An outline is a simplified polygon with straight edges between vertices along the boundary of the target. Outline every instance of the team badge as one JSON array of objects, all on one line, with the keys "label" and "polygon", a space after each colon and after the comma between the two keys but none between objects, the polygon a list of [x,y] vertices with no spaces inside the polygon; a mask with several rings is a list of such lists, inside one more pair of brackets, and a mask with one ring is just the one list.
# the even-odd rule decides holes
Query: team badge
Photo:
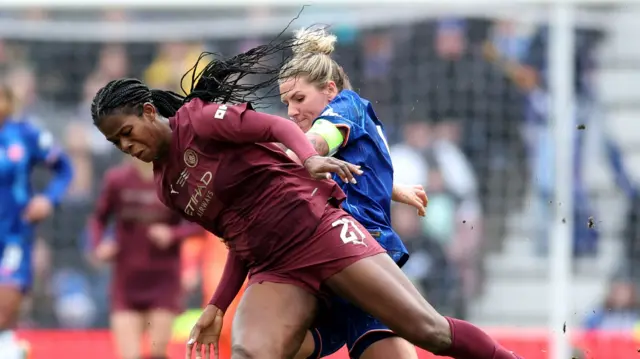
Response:
[{"label": "team badge", "polygon": [[196,152],[191,149],[187,149],[184,153],[184,161],[187,166],[192,168],[196,166],[198,163],[198,158]]},{"label": "team badge", "polygon": [[25,155],[25,151],[23,147],[21,145],[17,144],[13,144],[8,147],[8,148],[6,152],[7,157],[12,161],[14,162],[18,162],[22,160],[23,159]]}]

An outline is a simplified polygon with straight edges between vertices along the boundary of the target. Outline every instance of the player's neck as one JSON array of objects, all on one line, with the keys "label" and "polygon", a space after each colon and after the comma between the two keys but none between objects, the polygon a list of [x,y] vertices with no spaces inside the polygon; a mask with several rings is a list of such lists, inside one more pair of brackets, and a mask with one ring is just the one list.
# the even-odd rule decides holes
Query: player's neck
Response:
[{"label": "player's neck", "polygon": [[149,181],[153,180],[153,165],[150,163],[139,162],[141,163],[136,163],[135,166],[138,176],[144,181]]},{"label": "player's neck", "polygon": [[153,162],[162,162],[163,159],[166,158],[170,151],[172,140],[172,130],[170,126],[169,119],[159,116],[158,119],[159,126],[161,126],[163,130],[161,134],[163,137],[161,143],[162,144],[158,149],[158,153]]}]

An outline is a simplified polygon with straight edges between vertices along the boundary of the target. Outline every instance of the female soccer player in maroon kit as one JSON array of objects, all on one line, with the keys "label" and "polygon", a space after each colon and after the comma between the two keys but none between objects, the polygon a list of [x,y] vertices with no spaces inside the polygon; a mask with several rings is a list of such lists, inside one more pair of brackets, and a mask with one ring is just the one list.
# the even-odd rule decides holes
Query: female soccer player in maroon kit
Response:
[{"label": "female soccer player in maroon kit", "polygon": [[[111,169],[106,174],[95,212],[91,220],[91,238],[94,244],[97,258],[104,261],[114,261],[114,272],[111,291],[111,324],[120,357],[124,359],[141,359],[141,340],[146,328],[151,342],[149,359],[164,359],[172,331],[173,320],[182,309],[179,241],[188,236],[205,232],[200,226],[183,221],[179,215],[164,206],[157,198],[151,165],[132,158],[126,163]],[[114,240],[103,240],[104,229],[113,218],[115,225]]]},{"label": "female soccer player in maroon kit", "polygon": [[[320,157],[295,123],[279,117],[255,112],[249,104],[231,105],[244,102],[256,88],[238,80],[250,74],[275,75],[270,81],[276,82],[279,65],[270,70],[261,60],[275,57],[285,45],[273,42],[226,60],[215,60],[207,65],[195,87],[186,98],[170,92],[149,89],[137,79],[121,79],[110,82],[96,94],[92,106],[92,118],[102,133],[122,151],[147,162],[153,162],[158,195],[166,205],[228,242],[230,249],[225,270],[243,280],[249,270],[249,283],[235,315],[232,336],[232,358],[280,359],[294,356],[313,321],[318,303],[328,290],[343,297],[379,319],[401,337],[422,348],[440,355],[463,359],[516,359],[480,330],[467,323],[461,331],[452,331],[447,320],[432,308],[392,260],[360,224],[338,207],[345,195],[335,182],[325,179],[327,172],[334,172],[344,181],[356,182],[352,174],[361,172],[358,167],[330,157]],[[188,347],[189,353],[195,346],[197,358],[210,357],[210,348],[217,340],[218,325],[226,306],[236,295],[242,282],[233,278],[220,284],[222,291],[213,298],[194,327]],[[279,142],[294,152],[304,165],[298,165],[272,142]]]}]

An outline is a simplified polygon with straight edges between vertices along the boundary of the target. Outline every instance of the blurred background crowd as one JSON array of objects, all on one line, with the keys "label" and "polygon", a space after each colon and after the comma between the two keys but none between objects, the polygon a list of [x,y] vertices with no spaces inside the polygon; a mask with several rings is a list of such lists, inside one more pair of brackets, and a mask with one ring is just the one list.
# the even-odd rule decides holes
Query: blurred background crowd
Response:
[{"label": "blurred background crowd", "polygon": [[[339,36],[336,60],[343,65],[357,91],[372,102],[389,135],[397,183],[424,184],[430,200],[426,219],[420,219],[409,207],[393,207],[393,224],[413,254],[404,270],[441,312],[489,324],[545,325],[547,317],[546,297],[549,224],[553,214],[553,140],[548,115],[547,53],[548,29],[543,25],[488,18],[434,17],[408,22],[362,28],[339,24],[331,29]],[[161,41],[100,41],[33,38],[0,33],[0,75],[10,83],[19,98],[19,115],[51,131],[70,155],[76,172],[71,189],[51,220],[40,227],[34,263],[37,275],[33,295],[23,312],[22,328],[100,328],[108,326],[108,300],[109,266],[95,262],[88,249],[86,223],[106,170],[122,161],[121,155],[93,128],[88,107],[97,89],[111,79],[125,76],[140,77],[151,87],[180,91],[183,74],[204,50],[229,56],[271,39],[273,35]],[[574,320],[589,328],[632,329],[640,318],[636,293],[640,230],[635,224],[640,213],[640,202],[616,141],[599,134],[594,144],[604,153],[602,171],[609,172],[631,206],[619,212],[620,224],[610,231],[598,213],[605,211],[589,186],[584,167],[589,165],[588,136],[604,122],[593,74],[598,70],[597,48],[607,36],[600,30],[582,29],[576,32],[575,54],[576,140],[573,247],[578,295],[588,296]],[[143,19],[204,18],[215,15],[206,13],[129,12],[117,10],[84,13],[36,11],[0,12],[0,20],[15,19],[34,25],[52,20],[66,22],[95,20],[126,24]],[[185,287],[191,292],[190,306],[201,307],[202,285],[190,259],[185,261]],[[275,10],[267,8],[245,12],[249,23],[255,24]],[[496,303],[497,294],[507,289],[517,291],[510,303]],[[275,99],[267,111],[286,116],[285,108]],[[35,183],[43,183],[47,174],[37,172]],[[586,225],[594,217],[595,226]]]}]

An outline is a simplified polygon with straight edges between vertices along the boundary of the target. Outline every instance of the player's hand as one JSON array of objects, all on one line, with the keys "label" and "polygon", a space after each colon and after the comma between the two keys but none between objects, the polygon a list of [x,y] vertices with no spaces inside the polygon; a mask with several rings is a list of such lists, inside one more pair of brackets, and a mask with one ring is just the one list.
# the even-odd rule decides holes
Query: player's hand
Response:
[{"label": "player's hand", "polygon": [[105,241],[103,240],[96,248],[94,253],[96,258],[102,262],[107,262],[112,260],[116,255],[118,251],[118,246],[116,242],[112,240]]},{"label": "player's hand", "polygon": [[193,352],[195,347],[195,359],[203,359],[203,346],[204,348],[204,359],[211,359],[211,348],[213,345],[214,358],[219,359],[219,339],[223,324],[223,319],[224,313],[215,306],[211,305],[207,306],[194,326],[191,330],[187,344],[186,359],[193,359]]},{"label": "player's hand", "polygon": [[344,182],[349,183],[356,184],[357,182],[353,174],[361,175],[363,173],[359,166],[331,157],[325,157],[317,155],[314,155],[305,160],[303,164],[306,169],[314,178],[321,179],[331,179],[330,173],[336,173]]},{"label": "player's hand", "polygon": [[173,244],[173,236],[172,231],[170,227],[164,224],[154,224],[149,227],[148,231],[148,235],[151,240],[158,248],[162,249],[166,249]]},{"label": "player's hand", "polygon": [[41,195],[35,195],[29,202],[23,214],[23,219],[30,223],[33,223],[41,221],[48,217],[53,211],[53,204],[50,199],[45,196]]},{"label": "player's hand", "polygon": [[426,208],[428,204],[428,197],[422,185],[406,185],[394,184],[393,189],[393,199],[394,201],[412,206],[417,209],[418,216],[424,217],[426,214]]}]

